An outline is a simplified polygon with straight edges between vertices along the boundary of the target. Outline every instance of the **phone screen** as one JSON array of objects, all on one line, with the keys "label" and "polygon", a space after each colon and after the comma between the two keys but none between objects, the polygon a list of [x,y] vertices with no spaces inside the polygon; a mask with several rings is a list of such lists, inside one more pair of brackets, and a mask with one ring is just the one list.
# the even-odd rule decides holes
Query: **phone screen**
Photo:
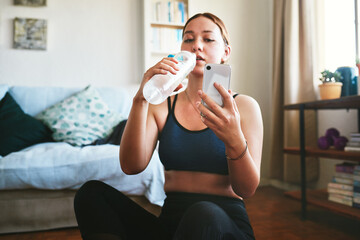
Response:
[{"label": "phone screen", "polygon": [[[231,69],[230,65],[224,64],[206,64],[204,68],[203,88],[203,92],[204,92],[214,100],[218,105],[223,106],[223,100],[220,94],[216,88],[214,87],[214,83],[216,82],[223,86],[227,91],[230,87]],[[207,108],[207,106],[203,101],[203,103]]]}]

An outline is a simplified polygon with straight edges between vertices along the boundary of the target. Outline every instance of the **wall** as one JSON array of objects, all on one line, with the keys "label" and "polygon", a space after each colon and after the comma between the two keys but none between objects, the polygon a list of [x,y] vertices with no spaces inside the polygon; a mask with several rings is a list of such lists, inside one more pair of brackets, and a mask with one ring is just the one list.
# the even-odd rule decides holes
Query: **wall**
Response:
[{"label": "wall", "polygon": [[[0,83],[17,85],[84,86],[88,84],[112,86],[139,83],[143,73],[143,52],[142,0],[49,0],[47,7],[37,8],[13,6],[13,0],[0,0]],[[258,101],[262,111],[265,131],[262,166],[262,176],[267,176],[269,167],[271,92],[271,28],[272,18],[271,14],[272,0],[190,0],[190,15],[199,12],[209,11],[214,13],[223,19],[228,28],[232,49],[232,55],[229,62],[232,66],[232,89],[236,92],[247,94],[253,97]],[[14,17],[23,17],[44,18],[48,20],[48,49],[44,51],[36,51],[12,49],[12,22]]]},{"label": "wall", "polygon": [[[142,35],[141,0],[48,0],[48,6],[35,8],[31,7],[13,6],[13,0],[0,0],[0,83],[15,85],[43,85],[66,86],[84,86],[88,84],[111,86],[137,81],[142,75]],[[43,51],[12,49],[13,35],[13,19],[16,17],[48,19],[48,37],[47,50]]]}]

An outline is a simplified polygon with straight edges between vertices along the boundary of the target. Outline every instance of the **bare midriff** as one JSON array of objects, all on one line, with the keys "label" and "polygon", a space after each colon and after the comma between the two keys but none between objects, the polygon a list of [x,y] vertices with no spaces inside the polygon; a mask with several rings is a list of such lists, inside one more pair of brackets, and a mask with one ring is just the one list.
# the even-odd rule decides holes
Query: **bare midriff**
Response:
[{"label": "bare midriff", "polygon": [[231,186],[229,176],[225,175],[214,174],[201,172],[179,171],[170,170],[165,172],[165,187],[164,185],[165,192],[185,192],[196,193],[211,194],[230,197],[242,199],[242,198],[235,194]]}]

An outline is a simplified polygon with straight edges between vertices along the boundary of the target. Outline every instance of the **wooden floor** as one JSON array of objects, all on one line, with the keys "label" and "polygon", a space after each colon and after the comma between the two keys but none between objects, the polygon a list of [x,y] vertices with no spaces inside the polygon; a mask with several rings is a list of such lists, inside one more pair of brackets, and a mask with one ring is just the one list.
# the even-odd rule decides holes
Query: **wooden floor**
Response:
[{"label": "wooden floor", "polygon": [[[300,202],[285,196],[282,191],[272,187],[260,187],[254,197],[246,200],[246,205],[250,219],[254,229],[255,235],[257,240],[287,240],[291,239],[322,240],[346,240],[360,240],[360,221],[338,215],[317,207],[312,206],[308,206],[308,219],[304,221],[300,219]],[[43,240],[81,240],[80,234],[77,228],[65,229],[42,232],[17,234],[0,235],[0,240],[26,240],[30,239]]]}]

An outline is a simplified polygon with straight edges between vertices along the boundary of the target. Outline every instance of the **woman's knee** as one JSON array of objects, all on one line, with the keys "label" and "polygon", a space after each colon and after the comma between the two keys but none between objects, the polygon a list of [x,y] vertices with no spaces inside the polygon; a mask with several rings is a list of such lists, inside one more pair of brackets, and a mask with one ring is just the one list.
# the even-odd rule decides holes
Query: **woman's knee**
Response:
[{"label": "woman's knee", "polygon": [[105,184],[105,183],[102,182],[97,180],[90,180],[82,185],[76,193],[75,196],[74,201],[74,205],[75,209],[79,207],[80,206],[84,206],[84,202],[88,202],[101,192]]},{"label": "woman's knee", "polygon": [[198,202],[190,207],[185,213],[182,219],[179,224],[178,228],[175,234],[174,239],[215,239],[235,239],[233,238],[226,238],[225,236],[229,230],[227,228],[233,224],[231,220],[227,214],[222,208],[215,204],[211,202]]},{"label": "woman's knee", "polygon": [[204,221],[210,223],[217,220],[221,216],[226,215],[226,214],[223,209],[214,203],[205,201],[201,201],[192,205],[186,212],[184,216],[190,219],[198,220],[197,221],[197,223],[203,223]]},{"label": "woman's knee", "polygon": [[185,213],[180,223],[180,227],[187,229],[187,231],[192,231],[191,229],[211,228],[214,230],[221,226],[222,222],[227,215],[222,208],[215,204],[211,202],[207,202],[203,201],[204,202],[199,202],[191,206]]}]

